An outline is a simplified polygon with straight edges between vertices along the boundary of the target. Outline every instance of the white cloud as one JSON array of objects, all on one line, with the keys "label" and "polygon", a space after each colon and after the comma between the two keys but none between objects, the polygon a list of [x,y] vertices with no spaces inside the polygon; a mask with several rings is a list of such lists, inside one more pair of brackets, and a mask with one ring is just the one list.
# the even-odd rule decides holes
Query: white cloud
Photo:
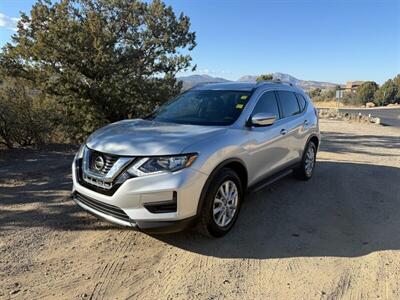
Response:
[{"label": "white cloud", "polygon": [[15,31],[17,30],[17,26],[18,18],[11,17],[4,15],[6,14],[0,13],[0,28],[4,28]]}]

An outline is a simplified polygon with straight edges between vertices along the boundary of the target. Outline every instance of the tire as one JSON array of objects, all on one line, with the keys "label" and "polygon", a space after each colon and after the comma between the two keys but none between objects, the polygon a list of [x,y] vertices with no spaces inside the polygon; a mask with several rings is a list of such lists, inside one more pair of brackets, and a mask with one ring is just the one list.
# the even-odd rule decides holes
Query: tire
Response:
[{"label": "tire", "polygon": [[[202,234],[209,237],[221,237],[230,231],[237,219],[243,199],[243,189],[241,181],[236,172],[228,168],[222,168],[215,176],[212,180],[206,191],[204,201],[200,213],[198,225],[198,231]],[[228,190],[234,194],[236,188],[237,197],[231,197],[225,198],[222,192]],[[214,210],[217,212],[219,208],[219,214],[218,212],[214,214]],[[225,225],[222,219],[227,222]],[[235,210],[232,209],[235,205]]]},{"label": "tire", "polygon": [[314,172],[316,159],[317,149],[317,148],[314,142],[310,141],[307,145],[304,151],[300,167],[294,169],[294,176],[298,179],[306,181],[307,180],[311,179],[312,176]]}]

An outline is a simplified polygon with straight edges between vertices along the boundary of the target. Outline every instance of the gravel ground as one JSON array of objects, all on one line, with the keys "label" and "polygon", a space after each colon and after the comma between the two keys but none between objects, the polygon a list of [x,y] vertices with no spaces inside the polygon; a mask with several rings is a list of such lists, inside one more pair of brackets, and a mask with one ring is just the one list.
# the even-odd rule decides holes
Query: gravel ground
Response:
[{"label": "gravel ground", "polygon": [[255,299],[400,299],[400,129],[396,128],[328,120],[321,120],[323,139],[314,176],[309,182],[301,182],[288,177],[261,191],[251,195],[242,208],[241,214],[233,231],[222,239],[207,239],[192,231],[171,235],[151,236],[138,232],[117,227],[98,220],[79,209],[68,197],[71,186],[70,165],[75,149],[68,147],[53,147],[46,150],[0,151],[0,299],[23,299],[188,299]]}]

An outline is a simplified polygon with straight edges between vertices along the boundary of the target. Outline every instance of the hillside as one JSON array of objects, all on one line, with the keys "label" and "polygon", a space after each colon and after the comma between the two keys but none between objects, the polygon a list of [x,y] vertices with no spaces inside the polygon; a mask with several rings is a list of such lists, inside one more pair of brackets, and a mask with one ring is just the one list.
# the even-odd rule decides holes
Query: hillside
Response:
[{"label": "hillside", "polygon": [[[317,88],[325,89],[334,88],[338,85],[337,83],[323,82],[318,81],[304,80],[296,78],[288,74],[277,72],[273,73],[274,79],[292,83],[297,86],[306,90]],[[223,78],[208,76],[210,75],[189,75],[191,76],[179,77],[177,78],[183,82],[183,89],[185,90],[190,88],[198,84],[203,83],[228,82],[229,80]],[[247,75],[239,78],[237,81],[242,82],[255,82],[258,75]]]},{"label": "hillside", "polygon": [[[275,72],[277,73],[273,73],[274,80],[279,80],[287,82],[289,82],[306,90],[317,88],[325,89],[334,88],[338,85],[337,83],[323,82],[319,81],[303,80],[296,78],[295,77],[285,73]],[[255,82],[258,75],[247,75],[238,79],[238,81],[245,82],[243,81],[250,82]]]},{"label": "hillside", "polygon": [[224,82],[228,82],[229,80],[223,78],[208,76],[210,75],[189,75],[191,76],[179,77],[178,78],[179,81],[180,79],[183,83],[183,90],[186,90],[198,84],[203,83],[213,83]]}]

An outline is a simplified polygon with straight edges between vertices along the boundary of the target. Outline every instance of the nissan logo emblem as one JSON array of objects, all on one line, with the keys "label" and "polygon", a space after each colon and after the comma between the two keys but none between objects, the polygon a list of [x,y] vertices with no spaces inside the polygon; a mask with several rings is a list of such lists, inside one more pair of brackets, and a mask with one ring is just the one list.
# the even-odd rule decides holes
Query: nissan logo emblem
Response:
[{"label": "nissan logo emblem", "polygon": [[101,171],[103,168],[105,164],[104,160],[102,156],[97,156],[94,162],[94,167],[97,171]]}]

